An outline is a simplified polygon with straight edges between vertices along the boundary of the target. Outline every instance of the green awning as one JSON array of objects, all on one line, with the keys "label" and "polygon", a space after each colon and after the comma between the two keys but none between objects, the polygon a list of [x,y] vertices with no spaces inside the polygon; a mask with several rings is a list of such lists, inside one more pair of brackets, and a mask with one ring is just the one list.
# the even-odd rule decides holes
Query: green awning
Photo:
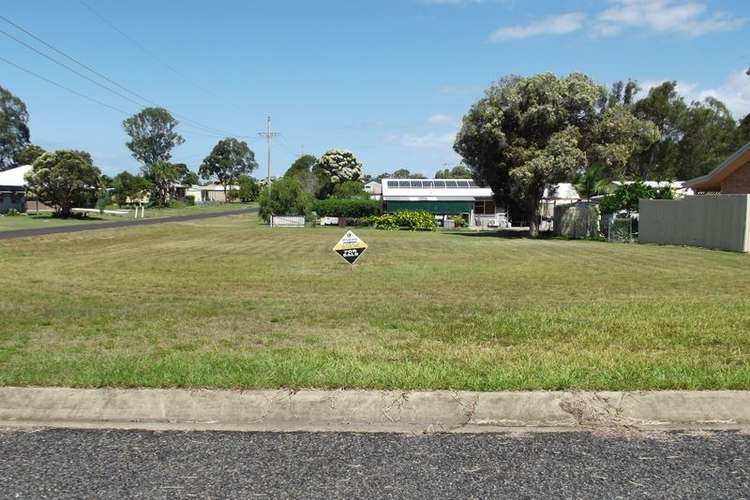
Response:
[{"label": "green awning", "polygon": [[473,201],[405,201],[399,200],[397,201],[386,201],[386,212],[391,213],[406,210],[416,210],[427,211],[436,214],[446,214],[450,215],[468,213],[472,212],[473,206]]}]

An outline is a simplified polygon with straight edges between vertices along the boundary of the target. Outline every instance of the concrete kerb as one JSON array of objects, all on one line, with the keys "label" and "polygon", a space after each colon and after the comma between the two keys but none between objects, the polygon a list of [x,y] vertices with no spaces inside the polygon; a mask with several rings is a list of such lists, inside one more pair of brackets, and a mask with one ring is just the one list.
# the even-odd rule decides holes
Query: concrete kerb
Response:
[{"label": "concrete kerb", "polygon": [[219,390],[22,388],[0,388],[0,426],[24,426],[177,430],[305,431],[430,433],[435,432],[487,432],[543,430],[574,430],[603,428],[661,429],[750,428],[750,391],[582,392],[494,392],[490,393],[451,391],[418,392],[319,390],[288,391],[284,390],[225,391]]}]

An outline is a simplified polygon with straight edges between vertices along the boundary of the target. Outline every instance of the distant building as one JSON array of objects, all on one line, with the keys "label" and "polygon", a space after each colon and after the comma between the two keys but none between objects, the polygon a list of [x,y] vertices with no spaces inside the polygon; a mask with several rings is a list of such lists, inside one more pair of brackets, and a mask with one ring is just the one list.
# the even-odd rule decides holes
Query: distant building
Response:
[{"label": "distant building", "polygon": [[[188,197],[192,197],[197,204],[216,202],[219,203],[227,202],[225,195],[224,186],[220,184],[209,184],[203,186],[195,185],[185,188],[184,196]],[[229,185],[227,188],[227,193],[231,191],[239,191],[239,185]]]},{"label": "distant building", "polygon": [[32,165],[24,165],[0,172],[0,213],[6,213],[11,210],[19,212],[26,212],[26,184],[25,175],[32,169]]},{"label": "distant building", "polygon": [[507,227],[508,223],[505,210],[496,208],[493,198],[493,193],[490,188],[478,186],[473,180],[461,179],[384,179],[382,183],[382,196],[385,212],[392,213],[402,210],[421,210],[433,213],[443,222],[450,216],[461,215],[467,219],[470,227],[493,228]]},{"label": "distant building", "polygon": [[382,199],[382,185],[376,181],[372,181],[364,185],[364,191],[371,195],[371,199],[378,200]]}]

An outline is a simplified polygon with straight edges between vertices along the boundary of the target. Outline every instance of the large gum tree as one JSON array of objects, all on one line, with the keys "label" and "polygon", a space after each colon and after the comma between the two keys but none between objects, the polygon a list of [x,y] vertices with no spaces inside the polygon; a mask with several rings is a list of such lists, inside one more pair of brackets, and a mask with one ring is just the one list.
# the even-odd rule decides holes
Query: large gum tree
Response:
[{"label": "large gum tree", "polygon": [[548,73],[527,77],[507,77],[493,84],[464,117],[462,127],[456,138],[454,148],[478,179],[483,180],[493,189],[497,203],[510,208],[528,220],[531,237],[538,237],[540,202],[545,188],[559,182],[571,181],[575,175],[586,171],[592,163],[603,165],[612,177],[619,177],[632,156],[659,138],[658,130],[651,122],[637,119],[626,106],[618,103],[608,104],[606,88],[594,83],[588,76],[578,73],[562,77]]}]

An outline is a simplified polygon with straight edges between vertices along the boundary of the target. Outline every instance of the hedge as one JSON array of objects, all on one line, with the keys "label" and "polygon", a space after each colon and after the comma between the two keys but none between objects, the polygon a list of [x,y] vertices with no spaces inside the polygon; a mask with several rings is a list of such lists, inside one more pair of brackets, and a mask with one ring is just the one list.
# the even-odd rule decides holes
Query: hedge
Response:
[{"label": "hedge", "polygon": [[321,217],[336,217],[363,218],[379,214],[383,211],[381,201],[368,199],[349,199],[327,198],[328,199],[319,200],[314,203],[313,210]]}]

